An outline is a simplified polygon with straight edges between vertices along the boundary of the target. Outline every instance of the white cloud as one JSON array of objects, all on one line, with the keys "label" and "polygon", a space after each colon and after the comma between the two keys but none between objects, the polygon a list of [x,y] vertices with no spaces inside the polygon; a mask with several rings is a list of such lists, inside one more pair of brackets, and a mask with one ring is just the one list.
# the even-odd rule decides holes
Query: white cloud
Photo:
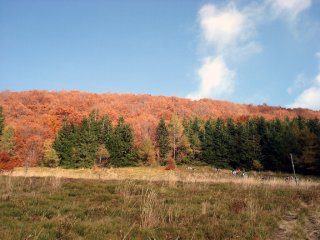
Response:
[{"label": "white cloud", "polygon": [[294,103],[289,106],[295,108],[299,107],[304,108],[309,108],[315,110],[320,110],[320,72],[315,79],[313,85],[305,90],[295,99]]},{"label": "white cloud", "polygon": [[270,5],[275,16],[282,16],[288,18],[289,20],[293,20],[302,12],[307,9],[311,6],[312,2],[311,0],[266,0],[267,4],[269,4]]},{"label": "white cloud", "polygon": [[[319,72],[317,76],[314,79],[311,85],[300,94],[289,107],[297,108],[298,107],[305,108],[309,108],[315,110],[320,110],[320,61],[319,63]],[[320,60],[320,52],[318,52],[314,55]]]},{"label": "white cloud", "polygon": [[231,94],[233,92],[234,86],[235,73],[227,68],[222,56],[219,56],[214,58],[207,58],[203,61],[203,65],[201,67],[198,71],[198,75],[200,80],[200,83],[197,90],[189,94],[188,97],[192,99],[209,98],[213,96],[218,97],[225,95]]},{"label": "white cloud", "polygon": [[[199,84],[196,91],[191,92],[187,97],[192,99],[209,98],[221,98],[229,95],[233,92],[235,83],[235,72],[229,69],[226,63],[226,59],[233,60],[233,61],[261,51],[262,49],[258,43],[248,40],[254,31],[254,28],[248,14],[244,11],[240,11],[233,3],[229,3],[225,7],[219,8],[212,4],[205,4],[199,11],[199,24],[204,43],[204,47],[207,53],[202,58],[202,63],[197,72],[197,76],[199,80]],[[215,55],[207,54],[212,47],[216,51]]]},{"label": "white cloud", "polygon": [[202,32],[205,40],[207,44],[212,44],[219,51],[221,51],[240,40],[244,40],[248,37],[250,30],[250,22],[246,15],[238,10],[235,5],[231,3],[224,8],[218,9],[215,5],[211,4],[204,5],[199,12],[199,20]]},{"label": "white cloud", "polygon": [[[230,95],[234,90],[236,72],[228,68],[229,63],[236,63],[253,54],[260,53],[263,49],[258,42],[254,41],[257,26],[281,18],[288,19],[292,25],[299,14],[307,9],[311,6],[312,0],[264,0],[259,3],[254,1],[240,9],[235,5],[235,1],[229,1],[222,7],[212,4],[207,4],[200,8],[198,15],[199,26],[201,31],[202,40],[200,49],[205,49],[200,59],[204,59],[196,74],[199,80],[199,85],[196,91],[192,92],[187,96],[194,99],[205,98],[219,98]],[[289,94],[293,93],[299,84],[299,82],[287,90]],[[212,55],[212,49],[216,51]]]}]

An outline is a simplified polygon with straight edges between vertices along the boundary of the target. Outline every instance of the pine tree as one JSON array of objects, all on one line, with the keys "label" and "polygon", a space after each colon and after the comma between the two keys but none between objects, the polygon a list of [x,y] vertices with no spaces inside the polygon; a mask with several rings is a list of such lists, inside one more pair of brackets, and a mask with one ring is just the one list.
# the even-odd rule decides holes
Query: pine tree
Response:
[{"label": "pine tree", "polygon": [[110,165],[117,166],[115,167],[126,166],[135,165],[137,161],[137,155],[133,147],[133,131],[131,127],[127,124],[125,122],[123,117],[119,117],[118,123],[115,129],[112,140],[111,154],[110,161]]},{"label": "pine tree", "polygon": [[262,155],[261,165],[262,164],[264,169],[269,170],[273,169],[272,168],[272,164],[270,162],[270,158],[273,158],[270,152],[271,147],[270,146],[271,137],[270,130],[270,124],[262,117],[261,117],[256,120],[256,129],[260,139],[260,143]]},{"label": "pine tree", "polygon": [[104,115],[99,125],[100,125],[99,143],[102,144],[104,144],[107,149],[110,150],[111,148],[111,144],[113,132],[112,124],[110,119],[108,115]]},{"label": "pine tree", "polygon": [[215,134],[214,124],[213,120],[210,119],[206,121],[205,126],[203,140],[202,145],[201,156],[201,160],[208,164],[213,165],[215,161],[216,154],[215,153],[215,148],[214,144]]},{"label": "pine tree", "polygon": [[320,157],[319,153],[320,145],[316,135],[313,133],[307,128],[303,128],[301,131],[300,139],[300,143],[302,146],[302,154],[300,158],[298,160],[298,167],[302,172],[309,173],[319,173],[320,168],[320,161],[319,157]]},{"label": "pine tree", "polygon": [[237,128],[236,140],[236,144],[235,148],[237,153],[235,157],[236,158],[239,165],[236,167],[239,167],[247,169],[252,169],[253,167],[253,160],[260,161],[261,157],[261,152],[260,148],[259,139],[255,131],[253,126],[249,126],[251,125],[249,121],[245,123],[238,123]]},{"label": "pine tree", "polygon": [[223,120],[218,118],[215,124],[214,134],[214,138],[213,142],[215,151],[215,161],[214,165],[218,167],[220,167],[227,168],[228,166],[229,161],[228,157],[227,140],[227,133],[224,124]]},{"label": "pine tree", "polygon": [[161,164],[165,164],[165,161],[167,157],[167,155],[170,149],[169,142],[169,135],[167,127],[163,118],[162,117],[158,125],[156,133],[157,144],[159,149],[159,153],[160,161]]},{"label": "pine tree", "polygon": [[236,137],[237,133],[236,125],[234,123],[233,119],[229,118],[227,121],[226,126],[226,143],[227,153],[229,164],[232,168],[236,168],[240,166],[240,163],[238,158],[237,157],[237,141]]},{"label": "pine tree", "polygon": [[79,159],[75,159],[75,162],[77,162],[76,167],[82,167],[89,168],[93,166],[95,162],[96,154],[98,146],[98,141],[99,127],[97,119],[97,113],[93,111],[89,116],[88,118],[84,118],[80,125],[79,130],[79,136],[78,140],[75,145],[78,152],[76,155],[80,158]]},{"label": "pine tree", "polygon": [[75,146],[78,141],[79,137],[79,131],[77,127],[76,126],[65,121],[62,127],[59,131],[53,143],[53,147],[56,151],[59,157],[60,161],[60,165],[67,168],[72,168],[76,167],[76,164],[77,160],[74,156],[74,152]]},{"label": "pine tree", "polygon": [[15,154],[15,132],[13,128],[12,127],[8,127],[6,128],[5,128],[1,137],[0,138],[0,151],[4,151],[8,153],[10,157],[14,156]]},{"label": "pine tree", "polygon": [[203,128],[202,123],[198,118],[194,118],[189,121],[185,121],[184,126],[192,152],[191,156],[193,160],[200,160],[201,146],[201,138],[203,134],[203,132],[201,128]]},{"label": "pine tree", "polygon": [[209,119],[206,123],[204,133],[202,145],[202,160],[208,164],[216,166],[216,167],[225,168],[229,167],[228,150],[228,135],[222,119],[217,119],[216,121]]}]

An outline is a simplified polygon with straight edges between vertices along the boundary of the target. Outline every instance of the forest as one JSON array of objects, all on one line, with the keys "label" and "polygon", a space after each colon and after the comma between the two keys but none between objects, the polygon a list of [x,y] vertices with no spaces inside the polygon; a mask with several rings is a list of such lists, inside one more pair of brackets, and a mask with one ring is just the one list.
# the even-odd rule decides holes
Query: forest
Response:
[{"label": "forest", "polygon": [[[320,174],[320,121],[316,118],[308,119],[301,117],[268,120],[263,117],[253,117],[235,120],[231,118],[224,119],[220,118],[209,118],[205,120],[197,117],[183,118],[174,113],[168,121],[163,117],[159,118],[157,125],[142,137],[141,141],[137,142],[134,130],[131,125],[127,123],[124,117],[120,116],[114,125],[108,114],[99,115],[99,110],[94,110],[89,115],[84,117],[78,122],[72,121],[67,118],[63,120],[62,126],[58,129],[53,139],[48,139],[42,142],[42,146],[38,144],[29,145],[28,152],[32,158],[34,154],[39,153],[37,165],[48,167],[81,168],[103,167],[146,166],[163,166],[167,169],[174,169],[177,164],[209,165],[217,168],[254,170],[258,171],[265,170],[286,172],[291,171],[290,153],[293,155],[298,173],[307,174]],[[6,126],[3,111],[1,106],[0,111],[0,168],[9,169],[15,166],[30,166],[34,164],[29,157],[20,157],[16,153],[18,147],[16,143],[15,131],[13,127]],[[150,134],[155,131],[155,135]]]}]

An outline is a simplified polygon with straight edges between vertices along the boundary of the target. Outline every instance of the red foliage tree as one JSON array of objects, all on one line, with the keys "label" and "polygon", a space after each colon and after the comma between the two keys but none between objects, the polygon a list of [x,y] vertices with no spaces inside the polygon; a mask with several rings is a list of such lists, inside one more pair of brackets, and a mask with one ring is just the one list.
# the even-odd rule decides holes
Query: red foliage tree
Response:
[{"label": "red foliage tree", "polygon": [[18,158],[16,157],[10,157],[10,156],[7,152],[3,151],[1,151],[0,154],[0,170],[10,170],[19,165],[20,165],[20,162]]},{"label": "red foliage tree", "polygon": [[188,118],[194,116],[204,119],[211,117],[215,118],[219,117],[223,119],[230,117],[236,120],[243,121],[250,117],[262,116],[267,119],[303,116],[306,118],[320,118],[320,112],[303,109],[287,109],[283,108],[266,106],[258,106],[242,104],[235,104],[230,102],[205,99],[197,101],[192,101],[188,99],[173,97],[153,96],[144,94],[140,95],[130,94],[94,94],[75,91],[64,91],[58,92],[36,91],[16,92],[4,91],[0,93],[0,104],[3,108],[6,121],[6,124],[13,126],[16,131],[17,155],[19,158],[24,159],[28,153],[28,149],[31,145],[33,150],[30,152],[31,164],[36,164],[41,153],[41,149],[45,140],[54,138],[64,119],[68,118],[70,122],[80,122],[82,118],[86,116],[94,109],[98,109],[101,116],[108,113],[114,125],[119,116],[123,116],[128,123],[132,126],[135,132],[135,144],[138,145],[145,134],[149,134],[152,140],[154,138],[156,125],[162,116],[167,122],[175,112],[181,118]]}]

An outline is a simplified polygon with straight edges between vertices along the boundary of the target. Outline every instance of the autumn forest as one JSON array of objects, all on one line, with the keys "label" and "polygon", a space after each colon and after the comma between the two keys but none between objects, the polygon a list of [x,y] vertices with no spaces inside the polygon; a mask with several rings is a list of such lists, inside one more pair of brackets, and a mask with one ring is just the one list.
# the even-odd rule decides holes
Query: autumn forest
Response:
[{"label": "autumn forest", "polygon": [[320,112],[303,109],[288,109],[263,105],[258,106],[235,104],[229,102],[208,100],[193,101],[181,98],[126,94],[95,94],[79,92],[55,92],[39,91],[17,92],[2,91],[0,95],[0,130],[1,135],[0,148],[0,169],[10,169],[17,166],[35,166],[75,168],[138,166],[163,166],[167,169],[174,169],[178,164],[209,165],[215,168],[282,171],[287,172],[291,170],[290,154],[293,155],[299,173],[320,174]]}]

